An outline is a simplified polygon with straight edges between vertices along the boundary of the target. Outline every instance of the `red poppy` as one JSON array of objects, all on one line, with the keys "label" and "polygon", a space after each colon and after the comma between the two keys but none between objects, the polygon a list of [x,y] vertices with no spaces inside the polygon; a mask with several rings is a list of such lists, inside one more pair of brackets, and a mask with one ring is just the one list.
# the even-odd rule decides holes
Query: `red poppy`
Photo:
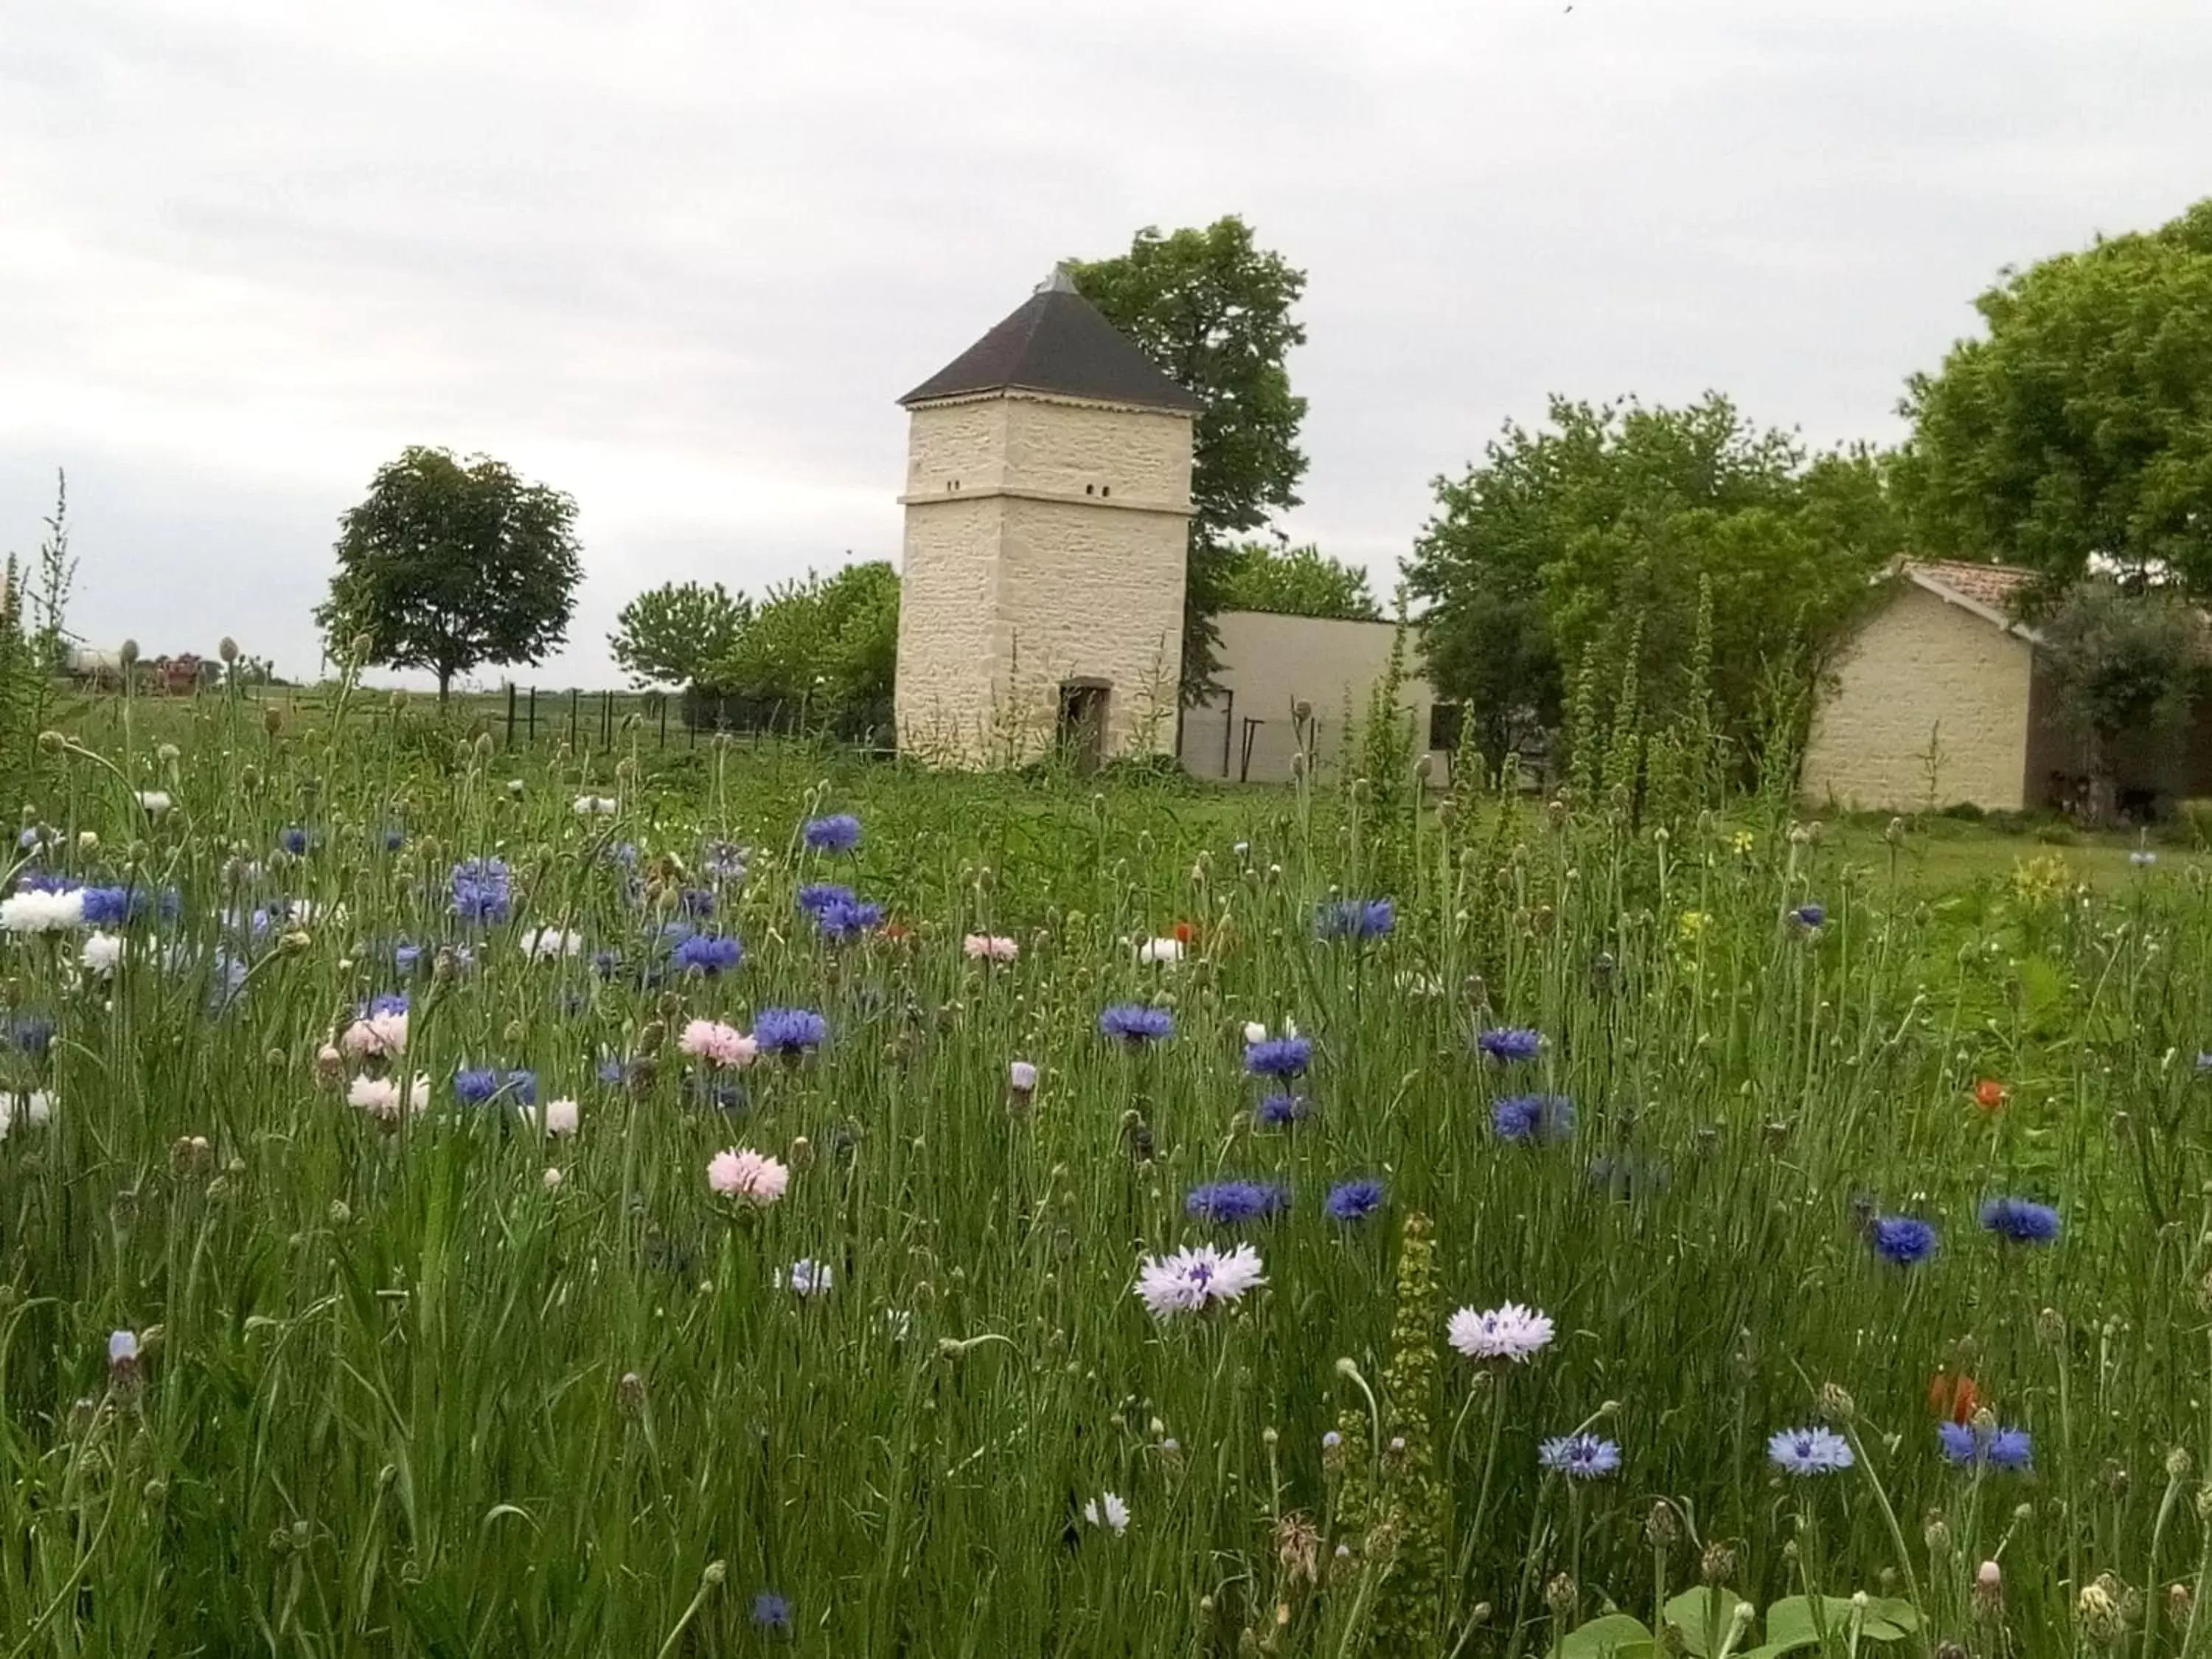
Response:
[{"label": "red poppy", "polygon": [[879,929],[880,935],[890,943],[904,944],[913,938],[911,929],[898,921],[891,921],[884,923]]},{"label": "red poppy", "polygon": [[1932,1414],[1962,1425],[1970,1422],[1981,1403],[1978,1386],[1971,1376],[1939,1369],[1931,1378],[1928,1392],[1928,1405]]},{"label": "red poppy", "polygon": [[1188,921],[1179,921],[1173,925],[1171,935],[1176,941],[1187,946],[1193,945],[1197,941],[1199,932],[1196,925]]},{"label": "red poppy", "polygon": [[1978,1081],[1972,1091],[1975,1103],[1984,1111],[1993,1111],[2002,1106],[2008,1098],[2008,1091],[2004,1084],[1994,1078],[1984,1078]]}]

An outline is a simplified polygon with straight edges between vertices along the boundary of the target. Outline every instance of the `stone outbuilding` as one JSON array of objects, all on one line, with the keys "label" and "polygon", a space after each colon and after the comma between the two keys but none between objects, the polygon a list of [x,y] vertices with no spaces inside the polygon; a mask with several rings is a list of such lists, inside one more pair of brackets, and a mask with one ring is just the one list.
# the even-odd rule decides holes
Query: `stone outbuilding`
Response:
[{"label": "stone outbuilding", "polygon": [[1176,750],[1194,420],[1200,406],[1057,273],[1025,302],[957,358],[899,399],[910,414],[895,710],[900,749],[934,763],[974,768],[1022,765],[1063,745],[1082,763]]},{"label": "stone outbuilding", "polygon": [[[1293,756],[1304,751],[1318,768],[1330,770],[1355,760],[1372,689],[1386,673],[1396,629],[1394,623],[1236,611],[1215,617],[1219,641],[1215,694],[1184,712],[1179,751],[1185,770],[1200,778],[1254,782],[1282,782],[1291,778]],[[1419,670],[1418,637],[1409,635],[1399,701],[1400,718],[1407,722],[1415,751],[1432,756],[1431,779],[1440,787],[1447,781],[1456,735],[1455,707],[1438,704]],[[1303,724],[1293,714],[1302,703],[1308,712]]]},{"label": "stone outbuilding", "polygon": [[[1802,790],[1813,804],[1899,812],[1968,805],[1992,811],[2071,808],[2085,802],[2089,783],[2078,742],[2061,720],[2038,632],[2016,617],[2017,602],[2035,573],[2000,564],[1908,561],[1899,566],[1880,604],[1854,636],[1816,703],[1802,775]],[[2180,737],[2142,733],[2115,755],[2119,811],[2131,817],[2152,817],[2180,799],[2212,795],[2212,709],[2200,705],[2193,728]]]}]

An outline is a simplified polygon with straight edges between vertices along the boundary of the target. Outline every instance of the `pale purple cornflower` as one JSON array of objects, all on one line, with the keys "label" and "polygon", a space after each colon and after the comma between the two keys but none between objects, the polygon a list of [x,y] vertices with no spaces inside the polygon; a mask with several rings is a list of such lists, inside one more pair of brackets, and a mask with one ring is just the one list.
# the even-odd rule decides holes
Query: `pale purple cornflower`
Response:
[{"label": "pale purple cornflower", "polygon": [[1200,1311],[1213,1304],[1236,1301],[1251,1290],[1266,1283],[1261,1259],[1249,1244],[1240,1244],[1225,1252],[1208,1244],[1186,1248],[1170,1255],[1150,1259],[1142,1265],[1133,1291],[1156,1318],[1165,1319],[1177,1314]]},{"label": "pale purple cornflower", "polygon": [[1584,1432],[1544,1440],[1540,1446],[1539,1460],[1542,1468],[1576,1480],[1595,1480],[1612,1474],[1621,1468],[1621,1450],[1617,1443]]},{"label": "pale purple cornflower", "polygon": [[1510,1301],[1488,1311],[1463,1306],[1451,1316],[1448,1324],[1448,1340],[1455,1349],[1469,1358],[1524,1363],[1552,1343],[1554,1334],[1554,1322],[1544,1313]]},{"label": "pale purple cornflower", "polygon": [[1852,1467],[1856,1458],[1846,1438],[1823,1426],[1808,1426],[1778,1431],[1769,1437],[1768,1452],[1771,1462],[1782,1472],[1799,1478],[1836,1472]]}]

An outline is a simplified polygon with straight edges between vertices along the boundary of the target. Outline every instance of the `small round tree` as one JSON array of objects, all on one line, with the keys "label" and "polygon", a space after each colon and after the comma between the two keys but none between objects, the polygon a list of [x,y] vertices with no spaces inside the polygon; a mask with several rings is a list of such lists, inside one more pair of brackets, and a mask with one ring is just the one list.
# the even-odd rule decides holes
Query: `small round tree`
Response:
[{"label": "small round tree", "polygon": [[2041,625],[2041,654],[2049,669],[2060,715],[2082,740],[2094,792],[2091,810],[2100,823],[2110,819],[2115,806],[2114,748],[2131,732],[2172,733],[2184,727],[2198,690],[2204,656],[2205,626],[2195,610],[2165,589],[2130,589],[2107,579],[2092,579],[2075,585],[2054,607]]},{"label": "small round tree", "polygon": [[479,455],[460,461],[448,450],[412,446],[379,470],[364,500],[343,515],[330,596],[314,614],[336,656],[351,652],[353,641],[367,641],[366,661],[386,666],[425,669],[436,676],[441,704],[454,678],[483,664],[538,663],[564,639],[582,568],[572,497],[546,486],[526,483],[501,462]]}]

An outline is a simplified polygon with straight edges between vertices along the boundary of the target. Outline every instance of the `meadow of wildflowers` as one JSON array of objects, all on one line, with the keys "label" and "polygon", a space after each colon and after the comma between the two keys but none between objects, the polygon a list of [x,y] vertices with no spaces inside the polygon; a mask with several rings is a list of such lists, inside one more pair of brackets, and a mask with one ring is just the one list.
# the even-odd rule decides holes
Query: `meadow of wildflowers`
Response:
[{"label": "meadow of wildflowers", "polygon": [[2048,868],[1934,894],[1784,819],[1639,828],[1613,809],[1380,808],[1356,792],[1241,796],[812,770],[717,750],[661,772],[617,753],[514,768],[483,745],[420,738],[367,704],[289,733],[217,702],[174,744],[52,749],[0,898],[0,1653],[1379,1655],[2185,1652],[2195,1644],[2211,1515],[2212,902],[2186,858],[2094,894]]}]

